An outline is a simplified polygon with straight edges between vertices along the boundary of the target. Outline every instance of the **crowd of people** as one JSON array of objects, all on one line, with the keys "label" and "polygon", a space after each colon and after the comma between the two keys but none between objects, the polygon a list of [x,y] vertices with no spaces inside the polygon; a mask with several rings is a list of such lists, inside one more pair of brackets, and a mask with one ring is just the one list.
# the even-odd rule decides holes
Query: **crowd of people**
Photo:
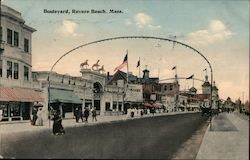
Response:
[{"label": "crowd of people", "polygon": [[78,107],[76,108],[74,114],[76,122],[77,123],[79,123],[79,119],[80,120],[83,122],[88,123],[88,119],[91,112],[92,117],[92,121],[97,121],[96,115],[97,117],[97,115],[95,107],[93,107],[89,106],[91,107],[86,107],[83,112],[80,106],[78,109]]},{"label": "crowd of people", "polygon": [[153,107],[145,108],[140,108],[130,107],[132,108],[128,108],[127,111],[127,117],[132,117],[133,119],[133,117],[146,115],[158,113],[165,112],[164,108],[157,108]]}]

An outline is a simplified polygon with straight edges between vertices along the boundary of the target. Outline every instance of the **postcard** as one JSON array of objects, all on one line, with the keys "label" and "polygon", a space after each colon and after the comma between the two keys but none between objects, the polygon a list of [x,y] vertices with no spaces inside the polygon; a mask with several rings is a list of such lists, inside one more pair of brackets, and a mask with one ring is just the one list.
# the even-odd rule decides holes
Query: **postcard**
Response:
[{"label": "postcard", "polygon": [[125,0],[121,1],[107,0],[1,0],[0,55],[0,158],[69,159],[240,159],[245,160],[249,159],[249,1],[245,0],[234,1],[222,0],[216,1],[202,0],[198,1],[190,0]]}]

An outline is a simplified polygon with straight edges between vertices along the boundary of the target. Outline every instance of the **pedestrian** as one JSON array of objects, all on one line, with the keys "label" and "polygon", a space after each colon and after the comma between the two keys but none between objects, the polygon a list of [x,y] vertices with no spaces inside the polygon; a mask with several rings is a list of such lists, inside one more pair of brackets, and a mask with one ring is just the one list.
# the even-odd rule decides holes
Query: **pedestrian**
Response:
[{"label": "pedestrian", "polygon": [[43,126],[42,112],[42,108],[40,107],[38,110],[37,115],[37,119],[35,123],[36,126]]},{"label": "pedestrian", "polygon": [[95,107],[93,107],[92,112],[92,121],[95,121],[93,120],[97,121],[96,115],[97,116]]},{"label": "pedestrian", "polygon": [[83,118],[82,108],[80,108],[78,114],[79,119],[81,119],[83,123]]},{"label": "pedestrian", "polygon": [[89,111],[88,107],[86,107],[84,111],[85,122],[88,123]]},{"label": "pedestrian", "polygon": [[75,116],[76,123],[80,122],[79,121],[79,111],[78,106],[75,110],[74,114]]},{"label": "pedestrian", "polygon": [[0,122],[2,120],[3,116],[3,111],[4,110],[0,109]]},{"label": "pedestrian", "polygon": [[65,131],[62,125],[62,119],[59,114],[58,111],[56,111],[54,112],[53,121],[54,121],[53,126],[53,133],[54,135],[58,135],[65,134]]},{"label": "pedestrian", "polygon": [[33,108],[32,112],[32,116],[31,125],[35,125],[37,118],[37,108]]},{"label": "pedestrian", "polygon": [[144,109],[141,109],[140,112],[141,117],[143,117],[143,113],[144,115],[143,110]]}]

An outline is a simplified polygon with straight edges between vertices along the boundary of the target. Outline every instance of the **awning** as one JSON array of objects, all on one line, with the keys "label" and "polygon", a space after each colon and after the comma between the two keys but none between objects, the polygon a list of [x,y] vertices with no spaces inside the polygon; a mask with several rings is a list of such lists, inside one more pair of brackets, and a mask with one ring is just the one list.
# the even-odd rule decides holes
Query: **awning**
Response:
[{"label": "awning", "polygon": [[147,107],[152,107],[152,105],[148,103],[145,103],[144,106]]},{"label": "awning", "polygon": [[158,103],[155,103],[151,105],[156,108],[160,108],[162,105]]},{"label": "awning", "polygon": [[44,100],[39,94],[39,93],[32,89],[20,88],[1,87],[0,87],[0,101],[6,101],[11,102],[9,101],[16,102],[44,102]]},{"label": "awning", "polygon": [[82,104],[82,100],[76,95],[75,94],[73,91],[66,90],[56,89],[50,89],[50,103],[60,102],[65,103],[71,103],[78,104]]}]

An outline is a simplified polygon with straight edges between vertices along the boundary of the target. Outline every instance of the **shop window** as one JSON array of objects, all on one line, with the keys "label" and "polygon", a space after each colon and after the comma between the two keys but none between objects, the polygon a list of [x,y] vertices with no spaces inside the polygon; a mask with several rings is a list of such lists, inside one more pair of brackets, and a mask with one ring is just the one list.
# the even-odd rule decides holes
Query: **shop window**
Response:
[{"label": "shop window", "polygon": [[116,110],[117,108],[117,102],[113,102],[113,110]]},{"label": "shop window", "polygon": [[19,103],[11,103],[10,105],[10,109],[11,117],[15,117],[20,116],[20,107]]},{"label": "shop window", "polygon": [[105,111],[110,111],[111,109],[110,108],[110,104],[111,103],[107,102],[105,104]]},{"label": "shop window", "polygon": [[19,33],[15,31],[14,32],[14,46],[18,46],[17,47],[19,46]]},{"label": "shop window", "polygon": [[122,109],[122,104],[123,103],[119,102],[118,109],[120,112]]},{"label": "shop window", "polygon": [[19,66],[18,63],[14,63],[14,79],[18,79],[19,70]]},{"label": "shop window", "polygon": [[28,82],[29,78],[29,68],[26,66],[24,66],[24,80],[27,80]]},{"label": "shop window", "polygon": [[0,42],[1,44],[3,39],[2,38],[2,27],[0,25]]},{"label": "shop window", "polygon": [[0,110],[1,108],[3,112],[2,115],[4,118],[8,117],[8,104],[4,102],[3,101],[1,105],[0,106]]},{"label": "shop window", "polygon": [[0,77],[2,77],[2,60],[0,60]]},{"label": "shop window", "polygon": [[8,29],[7,30],[7,42],[8,44],[12,44],[12,30]]},{"label": "shop window", "polygon": [[11,78],[12,80],[12,62],[8,61],[7,62],[7,78]]},{"label": "shop window", "polygon": [[25,38],[24,41],[24,50],[25,52],[29,52],[29,40]]}]

